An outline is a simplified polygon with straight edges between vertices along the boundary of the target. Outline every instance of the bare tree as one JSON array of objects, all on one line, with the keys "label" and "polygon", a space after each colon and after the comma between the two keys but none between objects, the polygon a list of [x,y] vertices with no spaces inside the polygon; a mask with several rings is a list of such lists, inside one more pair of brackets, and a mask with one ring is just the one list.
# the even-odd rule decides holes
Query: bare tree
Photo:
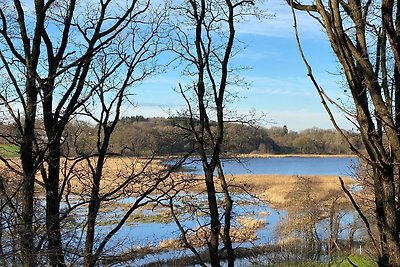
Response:
[{"label": "bare tree", "polygon": [[[378,262],[379,266],[400,266],[399,217],[399,190],[400,186],[399,175],[400,145],[399,125],[400,121],[399,113],[400,107],[400,58],[399,54],[400,20],[399,2],[390,0],[376,1],[340,1],[334,0],[324,1],[318,0],[311,3],[303,3],[299,1],[287,1],[294,9],[307,12],[323,27],[333,50],[342,67],[342,72],[346,79],[354,106],[353,112],[347,110],[330,99],[318,84],[304,55],[299,42],[299,47],[310,77],[321,98],[323,104],[331,118],[332,123],[346,141],[349,140],[337,124],[330,110],[329,102],[341,109],[359,130],[366,150],[365,155],[356,149],[352,143],[347,142],[351,149],[367,163],[371,171],[374,189],[376,225],[379,231],[376,243],[376,249],[379,254]],[[365,216],[365,223],[370,226]]]},{"label": "bare tree", "polygon": [[[229,63],[231,58],[234,54],[235,38],[235,23],[246,14],[253,14],[253,1],[241,1],[219,0],[214,1],[196,0],[190,0],[175,8],[179,12],[178,23],[174,30],[173,49],[187,66],[183,73],[194,79],[193,83],[185,87],[180,84],[180,90],[188,106],[188,110],[185,116],[189,118],[188,125],[179,125],[190,132],[196,142],[195,147],[201,160],[204,173],[204,179],[207,197],[209,222],[209,235],[207,241],[208,251],[212,266],[220,266],[221,254],[219,248],[221,235],[223,244],[228,256],[228,266],[233,266],[235,258],[230,233],[233,203],[221,163],[221,148],[224,138],[224,123],[226,119],[225,108],[230,91],[229,86],[235,84],[235,77]],[[217,180],[222,188],[223,202],[223,208],[218,204],[216,184]],[[193,246],[189,246],[193,252]]]},{"label": "bare tree", "polygon": [[[65,0],[33,1],[29,3],[17,1],[0,1],[0,58],[1,82],[3,86],[0,92],[1,111],[13,127],[13,134],[5,136],[6,140],[20,147],[20,162],[17,167],[9,159],[1,158],[4,164],[21,177],[21,208],[16,210],[19,214],[20,250],[23,266],[37,266],[39,251],[46,240],[48,262],[50,266],[65,266],[61,226],[61,222],[65,217],[60,212],[60,204],[68,180],[60,177],[62,149],[66,125],[76,116],[87,114],[98,123],[97,164],[93,168],[93,183],[89,204],[87,242],[85,253],[85,265],[93,267],[101,251],[100,247],[92,256],[91,243],[91,233],[99,204],[99,191],[101,177],[110,137],[120,116],[120,111],[124,101],[130,102],[129,88],[137,82],[141,81],[156,70],[153,60],[159,51],[159,30],[164,14],[149,15],[150,1],[130,1],[123,3],[116,1],[87,1],[79,4],[74,0]],[[35,219],[35,181],[44,187],[45,195],[45,235],[41,237],[34,233],[42,221]],[[98,106],[91,110],[90,104]],[[39,173],[42,181],[36,180]]]}]

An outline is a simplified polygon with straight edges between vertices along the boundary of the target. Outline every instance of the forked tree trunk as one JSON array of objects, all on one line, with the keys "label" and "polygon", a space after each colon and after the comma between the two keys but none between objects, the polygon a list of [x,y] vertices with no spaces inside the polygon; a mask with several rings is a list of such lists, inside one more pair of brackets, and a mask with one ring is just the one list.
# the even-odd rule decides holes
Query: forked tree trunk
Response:
[{"label": "forked tree trunk", "polygon": [[231,219],[233,207],[233,201],[230,195],[229,188],[227,183],[225,177],[220,161],[217,166],[218,175],[224,196],[224,217],[223,236],[223,240],[227,253],[228,267],[233,267],[235,262],[235,258],[230,231],[231,229]]}]

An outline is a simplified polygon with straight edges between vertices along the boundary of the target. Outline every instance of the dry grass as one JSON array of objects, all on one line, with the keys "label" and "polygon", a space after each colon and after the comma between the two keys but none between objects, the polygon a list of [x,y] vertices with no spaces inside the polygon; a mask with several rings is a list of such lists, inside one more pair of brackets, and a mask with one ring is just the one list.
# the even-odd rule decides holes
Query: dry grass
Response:
[{"label": "dry grass", "polygon": [[[257,239],[257,230],[265,226],[265,220],[242,216],[237,218],[238,225],[231,229],[231,236],[232,242],[237,243],[241,243],[246,242],[253,241]],[[187,234],[187,239],[189,243],[195,247],[205,246],[210,237],[210,229],[206,227],[199,227],[192,233]],[[182,240],[178,239],[167,239],[160,241],[157,249],[176,249],[183,248],[184,244]],[[221,234],[222,237],[222,231]]]},{"label": "dry grass", "polygon": [[[103,170],[103,175],[101,181],[101,192],[108,191],[118,187],[129,179],[141,172],[144,171],[144,175],[154,173],[158,173],[163,170],[159,160],[155,160],[148,164],[148,160],[128,157],[112,157],[106,159]],[[82,161],[74,166],[73,175],[69,180],[69,184],[74,191],[79,191],[90,188],[92,183],[92,176],[89,175],[90,171],[89,163],[86,161]],[[97,159],[91,159],[91,164],[95,166]],[[67,168],[69,168],[72,162],[66,164]],[[145,170],[143,168],[147,166]]]},{"label": "dry grass", "polygon": [[[131,191],[140,191],[145,189],[152,184],[160,177],[165,173],[166,167],[161,164],[161,160],[157,159],[150,162],[148,159],[144,159],[129,157],[110,157],[105,160],[100,186],[100,193],[108,192],[120,186],[128,181],[131,186]],[[62,157],[60,165],[60,185],[66,178],[66,183],[67,191],[72,194],[89,194],[93,183],[92,171],[91,167],[96,168],[97,158],[90,159],[90,163],[86,160],[77,162],[63,158]],[[43,192],[43,180],[39,171],[36,177],[36,189],[39,193]],[[19,159],[15,159],[9,163],[14,168],[19,171],[23,171]],[[3,162],[0,162],[0,172],[6,173],[8,169]],[[8,172],[14,183],[19,182],[19,177]],[[46,163],[43,168],[47,168]],[[140,173],[139,177],[134,177]]]},{"label": "dry grass", "polygon": [[231,231],[231,237],[233,241],[234,242],[239,243],[253,241],[257,240],[257,230],[263,228],[266,224],[265,220],[263,219],[259,219],[252,217],[248,217],[242,216],[237,218],[237,223],[241,226],[239,227],[234,227]]},{"label": "dry grass", "polygon": [[[278,205],[283,204],[286,200],[286,196],[296,187],[296,183],[299,181],[299,177],[291,175],[231,175],[226,177],[229,183],[237,188],[245,188],[251,192],[272,203]],[[101,191],[106,191],[115,188],[123,183],[133,175],[141,171],[148,161],[147,159],[142,159],[126,157],[111,157],[106,160],[101,183]],[[73,174],[68,183],[72,192],[80,193],[90,189],[92,177],[88,173],[89,167],[87,161],[83,161],[75,166],[74,165]],[[328,193],[336,190],[341,192],[339,180],[337,176],[313,176],[309,178],[312,182],[311,185],[317,199],[321,199],[327,196]],[[144,176],[147,176],[146,181],[150,181],[152,176],[154,177],[166,167],[161,165],[161,160],[157,159],[148,165]],[[191,187],[185,188],[190,191],[200,191],[205,189],[202,177],[198,176],[191,180]],[[179,180],[187,174],[175,173],[171,179],[161,186],[171,186],[171,183],[179,184]],[[355,184],[354,180],[348,177],[342,177],[347,185]],[[61,166],[71,167],[72,162],[66,162],[63,158]],[[140,180],[134,183],[136,188],[141,185]],[[0,171],[6,167],[0,162]],[[41,179],[38,174],[38,183],[41,183]],[[19,162],[15,160],[14,166],[17,166]],[[96,159],[92,159],[91,163],[95,163]]]},{"label": "dry grass", "polygon": [[[235,182],[243,186],[248,187],[250,191],[256,194],[262,198],[270,202],[271,204],[280,205],[284,204],[289,193],[293,192],[299,181],[299,177],[291,175],[237,175],[233,177]],[[313,190],[313,194],[316,199],[324,199],[333,191],[341,192],[340,182],[337,176],[313,176],[309,177],[312,182],[309,188]],[[342,177],[347,185],[354,185],[356,181],[349,177]]]}]

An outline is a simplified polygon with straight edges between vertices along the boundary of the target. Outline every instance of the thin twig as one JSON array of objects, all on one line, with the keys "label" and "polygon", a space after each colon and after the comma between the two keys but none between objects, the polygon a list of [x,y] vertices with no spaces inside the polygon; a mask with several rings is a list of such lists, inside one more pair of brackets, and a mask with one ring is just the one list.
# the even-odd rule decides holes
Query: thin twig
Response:
[{"label": "thin twig", "polygon": [[367,218],[365,216],[352,195],[349,190],[345,187],[343,179],[339,176],[339,180],[341,185],[342,190],[343,190],[350,200],[353,206],[356,210],[359,215],[365,224],[368,234],[370,238],[373,243],[375,249],[379,252],[379,249],[373,236],[370,225]]},{"label": "thin twig", "polygon": [[339,126],[336,121],[333,115],[331,110],[325,100],[324,93],[322,87],[320,87],[313,74],[312,69],[303,51],[301,44],[297,27],[297,21],[294,6],[293,0],[290,0],[290,3],[294,26],[293,24],[297,44],[301,57],[307,69],[307,74],[310,78],[314,86],[317,91],[320,98],[321,102],[327,113],[334,127],[346,142],[349,146],[349,147],[357,156],[361,158],[369,164],[375,166],[376,164],[369,159],[358,150],[350,141],[343,131]]}]

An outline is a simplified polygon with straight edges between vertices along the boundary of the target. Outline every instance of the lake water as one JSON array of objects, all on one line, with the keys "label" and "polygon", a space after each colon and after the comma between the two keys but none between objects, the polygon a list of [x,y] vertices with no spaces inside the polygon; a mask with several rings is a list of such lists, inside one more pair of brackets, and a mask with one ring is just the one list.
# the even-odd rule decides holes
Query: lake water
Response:
[{"label": "lake water", "polygon": [[[224,160],[223,163],[224,170],[226,174],[271,174],[294,175],[331,175],[354,176],[354,168],[357,167],[359,163],[359,159],[354,157],[283,157],[279,158],[245,158],[234,160]],[[197,174],[202,174],[201,162],[192,159],[185,164],[185,168]]]}]

